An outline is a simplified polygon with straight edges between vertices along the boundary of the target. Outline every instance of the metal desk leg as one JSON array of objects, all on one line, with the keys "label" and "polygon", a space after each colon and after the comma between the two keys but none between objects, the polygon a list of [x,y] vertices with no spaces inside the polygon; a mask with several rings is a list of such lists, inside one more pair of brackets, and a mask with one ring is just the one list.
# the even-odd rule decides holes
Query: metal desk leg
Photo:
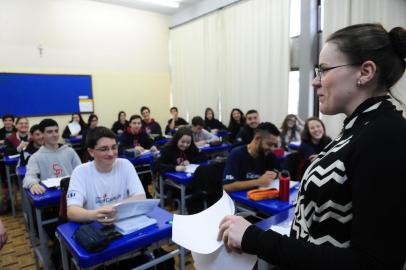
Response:
[{"label": "metal desk leg", "polygon": [[183,247],[179,246],[179,269],[181,270],[185,270],[185,249]]},{"label": "metal desk leg", "polygon": [[50,268],[49,254],[48,251],[47,242],[48,238],[45,231],[44,231],[42,219],[42,213],[41,209],[36,208],[35,210],[36,212],[36,217],[38,230],[39,234],[41,250],[42,255],[43,259],[44,268],[45,270],[49,270]]},{"label": "metal desk leg", "polygon": [[185,200],[186,192],[186,186],[182,184],[180,185],[181,193],[181,199],[180,214],[184,215],[185,213],[186,215],[186,203],[185,205],[186,198]]},{"label": "metal desk leg", "polygon": [[6,172],[6,177],[8,182],[8,186],[9,196],[11,204],[12,212],[13,217],[15,217],[15,200],[13,192],[13,188],[11,179],[10,166],[6,165],[5,164]]},{"label": "metal desk leg", "polygon": [[62,259],[62,265],[64,270],[69,270],[69,261],[67,252],[66,247],[66,246],[63,239],[57,234],[59,233],[55,233],[56,236],[59,242],[60,246],[61,253]]},{"label": "metal desk leg", "polygon": [[163,208],[164,208],[164,177],[160,175],[159,178],[159,184],[160,192],[159,190],[160,196],[159,194],[160,198],[160,207]]}]

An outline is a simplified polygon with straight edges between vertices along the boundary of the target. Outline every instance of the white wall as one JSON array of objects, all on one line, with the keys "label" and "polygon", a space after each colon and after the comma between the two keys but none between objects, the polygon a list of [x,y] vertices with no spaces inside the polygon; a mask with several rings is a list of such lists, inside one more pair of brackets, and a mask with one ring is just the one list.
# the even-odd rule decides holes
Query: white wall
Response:
[{"label": "white wall", "polygon": [[[168,117],[170,80],[168,57],[168,17],[154,13],[108,4],[84,0],[0,0],[0,72],[18,72],[72,74],[91,74],[93,82],[93,93],[95,101],[95,112],[99,117],[100,124],[110,126],[116,119],[118,111],[125,110],[128,115],[139,112],[139,108],[143,105],[150,106],[154,117],[163,124]],[[55,118],[63,128],[70,116],[56,116]],[[30,119],[31,124],[39,122],[43,117]],[[40,45],[43,49],[42,57],[38,49]],[[22,97],[20,102],[30,102]]]}]

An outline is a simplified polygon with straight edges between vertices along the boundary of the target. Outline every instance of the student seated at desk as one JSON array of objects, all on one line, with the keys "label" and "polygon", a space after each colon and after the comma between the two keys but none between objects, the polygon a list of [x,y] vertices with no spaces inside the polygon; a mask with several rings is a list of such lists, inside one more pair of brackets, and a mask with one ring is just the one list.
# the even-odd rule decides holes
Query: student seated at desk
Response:
[{"label": "student seated at desk", "polygon": [[115,134],[120,135],[128,128],[129,124],[128,120],[126,120],[126,114],[124,111],[120,111],[118,114],[118,120],[115,122],[114,123],[111,129]]},{"label": "student seated at desk", "polygon": [[246,145],[250,143],[254,137],[254,131],[258,126],[260,122],[260,118],[258,112],[255,110],[249,110],[246,114],[246,120],[245,124],[240,130],[236,136],[236,137],[233,143],[233,147],[235,147],[241,145]]},{"label": "student seated at desk", "polygon": [[218,141],[219,139],[217,136],[211,133],[204,129],[205,122],[204,121],[200,116],[196,116],[192,118],[192,124],[191,129],[193,133],[193,140],[195,144],[197,147],[204,146],[204,145],[213,141]]},{"label": "student seated at desk", "polygon": [[171,131],[178,128],[179,127],[184,125],[188,125],[188,122],[182,118],[178,116],[178,109],[177,107],[173,107],[169,109],[172,116],[172,118],[168,120],[168,122],[165,130],[165,134],[171,135]]},{"label": "student seated at desk", "polygon": [[289,150],[288,145],[292,142],[300,142],[301,140],[301,131],[302,133],[304,123],[303,122],[300,118],[293,114],[288,114],[285,118],[282,124],[281,129],[280,140],[281,138],[281,146],[287,151]]},{"label": "student seated at desk", "polygon": [[85,130],[86,126],[85,122],[84,122],[80,113],[74,113],[76,114],[72,114],[71,120],[64,130],[62,136],[65,139],[67,139],[71,137],[77,137],[81,136],[83,131]]},{"label": "student seated at desk", "polygon": [[88,134],[86,143],[89,154],[94,160],[76,167],[72,174],[67,195],[67,215],[70,220],[78,222],[84,222],[97,221],[105,225],[110,225],[114,222],[116,213],[112,206],[112,204],[125,200],[130,200],[145,199],[145,192],[135,169],[133,165],[126,159],[117,158],[118,152],[118,146],[115,135],[110,129],[103,127],[97,127]]},{"label": "student seated at desk", "polygon": [[3,145],[4,143],[5,138],[6,138],[14,132],[16,132],[17,131],[15,127],[14,126],[14,116],[10,114],[6,114],[2,116],[3,128],[0,129],[0,145]]},{"label": "student seated at desk", "polygon": [[231,192],[242,190],[247,190],[269,185],[279,174],[274,170],[279,170],[279,164],[272,152],[273,148],[277,146],[278,141],[278,137],[280,133],[277,127],[269,122],[265,122],[258,125],[254,133],[254,137],[248,145],[244,145],[234,148],[229,155],[226,162],[224,173],[224,191]]},{"label": "student seated at desk", "polygon": [[145,106],[143,106],[142,108],[141,106],[140,112],[143,118],[142,122],[142,126],[149,136],[153,135],[157,135],[162,136],[162,131],[161,127],[159,123],[155,121],[155,119],[151,117],[149,108]]},{"label": "student seated at desk", "polygon": [[327,136],[325,131],[325,127],[322,121],[316,117],[312,117],[307,119],[305,123],[304,129],[301,137],[302,141],[299,147],[298,151],[302,157],[305,161],[304,168],[304,172],[311,162],[313,162],[321,151],[331,142],[331,138]]},{"label": "student seated at desk", "polygon": [[237,135],[240,130],[244,125],[245,121],[245,117],[243,113],[240,109],[236,108],[233,108],[230,114],[230,118],[228,127],[229,133],[230,131],[229,140],[230,142],[234,142],[235,139]]},{"label": "student seated at desk", "polygon": [[204,128],[208,131],[212,133],[216,133],[220,130],[227,130],[227,128],[222,122],[215,118],[214,112],[211,108],[207,107],[205,111],[205,118],[204,120],[205,124]]},{"label": "student seated at desk", "polygon": [[171,172],[172,171],[182,172],[186,170],[186,166],[190,164],[203,162],[207,160],[206,156],[198,150],[193,141],[193,134],[190,128],[186,127],[180,127],[172,138],[170,142],[161,149],[161,154],[157,162],[157,168],[160,173]]},{"label": "student seated at desk", "polygon": [[26,148],[28,144],[30,139],[29,128],[29,122],[27,118],[25,117],[18,117],[16,121],[16,127],[17,131],[8,136],[5,140],[5,144],[4,153],[7,156],[13,155],[17,154],[21,152]]},{"label": "student seated at desk", "polygon": [[19,163],[16,167],[28,165],[27,164],[29,159],[31,155],[38,151],[43,144],[43,135],[38,124],[34,125],[30,128],[30,141],[26,148],[25,148],[23,152],[20,153],[20,158]]},{"label": "student seated at desk", "polygon": [[149,149],[153,152],[157,151],[157,148],[153,144],[153,140],[142,128],[142,120],[140,115],[131,115],[129,122],[129,126],[125,132],[120,136],[120,153],[126,149],[130,149],[134,148],[142,152]]},{"label": "student seated at desk", "polygon": [[85,129],[83,130],[82,135],[82,157],[81,155],[82,159],[83,162],[87,162],[89,159],[89,155],[87,151],[86,150],[86,143],[85,145],[87,135],[90,131],[97,127],[98,123],[98,116],[94,114],[90,114],[88,118],[87,124]]},{"label": "student seated at desk", "polygon": [[44,144],[36,153],[32,155],[27,164],[27,171],[23,183],[23,187],[29,189],[32,194],[41,194],[45,192],[45,189],[39,182],[46,179],[51,178],[67,176],[71,175],[72,171],[76,166],[81,164],[79,157],[73,149],[67,145],[58,144],[59,138],[59,128],[57,122],[52,119],[44,119],[39,123],[40,130],[43,134]]}]

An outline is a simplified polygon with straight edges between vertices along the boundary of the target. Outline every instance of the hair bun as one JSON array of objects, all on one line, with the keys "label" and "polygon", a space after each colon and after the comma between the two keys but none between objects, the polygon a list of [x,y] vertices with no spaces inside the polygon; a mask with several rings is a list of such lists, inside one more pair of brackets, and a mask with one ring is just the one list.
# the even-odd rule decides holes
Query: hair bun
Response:
[{"label": "hair bun", "polygon": [[389,33],[390,40],[392,44],[392,45],[397,53],[398,54],[399,54],[401,58],[405,60],[406,56],[406,29],[401,27],[396,27],[392,29],[391,29]]}]

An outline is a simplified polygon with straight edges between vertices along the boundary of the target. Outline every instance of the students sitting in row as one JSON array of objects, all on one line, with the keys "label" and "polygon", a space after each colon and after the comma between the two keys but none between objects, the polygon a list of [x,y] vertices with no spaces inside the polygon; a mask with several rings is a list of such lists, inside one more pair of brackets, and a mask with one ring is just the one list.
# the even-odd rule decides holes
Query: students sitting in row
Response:
[{"label": "students sitting in row", "polygon": [[35,125],[33,125],[30,129],[30,141],[26,148],[21,152],[20,157],[19,164],[16,166],[23,166],[27,165],[29,157],[38,151],[43,144],[44,143],[43,136],[43,135],[38,124]]},{"label": "students sitting in row", "polygon": [[115,134],[120,135],[128,129],[129,123],[126,119],[126,114],[124,111],[120,111],[118,114],[118,120],[115,122],[114,123],[111,129]]},{"label": "students sitting in row", "polygon": [[188,122],[182,118],[178,116],[178,111],[177,107],[173,107],[169,109],[172,116],[172,118],[168,120],[168,122],[165,130],[165,134],[169,134],[170,135],[172,131],[173,130],[179,127],[179,126],[188,125]]},{"label": "students sitting in row", "polygon": [[160,173],[168,172],[173,171],[181,172],[186,170],[186,166],[190,164],[199,163],[203,162],[207,160],[206,156],[198,150],[193,140],[193,134],[191,129],[187,127],[181,127],[174,135],[170,142],[161,149],[161,154],[157,161],[157,168]]},{"label": "students sitting in row", "polygon": [[3,127],[0,130],[0,145],[3,145],[6,138],[14,132],[16,132],[17,131],[15,127],[14,126],[14,116],[10,114],[6,114],[2,116]]},{"label": "students sitting in row", "polygon": [[244,126],[242,127],[238,133],[234,142],[234,146],[243,145],[249,144],[251,142],[254,137],[254,131],[258,126],[260,122],[260,118],[258,112],[255,110],[249,110],[246,114],[246,122]]},{"label": "students sitting in row", "polygon": [[305,160],[304,171],[310,164],[310,163],[314,161],[319,153],[332,141],[330,137],[326,136],[325,127],[322,121],[316,117],[312,117],[307,119],[305,123],[303,132],[301,137],[302,141],[298,151]]},{"label": "students sitting in row", "polygon": [[200,116],[196,116],[192,118],[192,122],[191,129],[193,133],[193,139],[196,146],[199,147],[204,146],[204,145],[213,141],[218,141],[219,139],[217,136],[211,133],[204,129],[205,122],[204,121]]},{"label": "students sitting in row", "polygon": [[21,152],[26,148],[28,144],[30,139],[29,130],[29,123],[28,118],[24,117],[19,117],[16,121],[16,129],[17,131],[8,136],[5,140],[5,145],[4,152],[5,156],[14,155]]},{"label": "students sitting in row", "polygon": [[88,134],[86,143],[88,152],[94,160],[78,166],[73,170],[67,195],[67,204],[68,208],[67,213],[69,219],[78,222],[86,222],[97,221],[105,225],[110,225],[115,221],[116,213],[112,206],[112,204],[125,200],[130,200],[145,199],[145,192],[135,169],[131,162],[125,159],[117,158],[118,152],[118,145],[115,134],[107,128],[103,127],[97,127]]},{"label": "students sitting in row", "polygon": [[155,137],[162,136],[162,130],[160,124],[154,120],[155,119],[151,117],[149,108],[145,106],[142,106],[140,110],[142,117],[143,117],[142,124],[143,129],[147,132],[148,135]]},{"label": "students sitting in row", "polygon": [[44,144],[36,153],[32,155],[27,164],[27,171],[23,183],[24,188],[30,189],[31,193],[36,194],[41,194],[45,192],[45,188],[39,184],[40,180],[44,180],[50,178],[67,176],[71,175],[72,171],[76,166],[81,164],[81,161],[75,151],[70,146],[58,144],[59,138],[59,128],[57,122],[52,119],[44,119],[39,123],[40,130],[43,134]]},{"label": "students sitting in row", "polygon": [[120,152],[121,152],[127,149],[133,149],[133,148],[142,152],[145,150],[150,150],[153,152],[157,151],[157,148],[153,144],[153,140],[142,128],[141,116],[137,115],[131,115],[129,122],[129,126],[125,132],[120,136]]},{"label": "students sitting in row", "polygon": [[71,120],[67,126],[65,128],[62,135],[63,138],[66,139],[73,137],[80,137],[85,129],[86,129],[86,125],[80,113],[76,113],[72,114]]},{"label": "students sitting in row", "polygon": [[234,142],[236,137],[240,130],[244,125],[246,121],[243,113],[240,109],[236,108],[233,108],[230,114],[230,118],[228,127],[229,133],[230,131],[229,140],[230,142]]},{"label": "students sitting in row", "polygon": [[208,131],[212,133],[216,133],[220,130],[227,130],[227,128],[222,122],[215,118],[214,112],[211,108],[207,107],[205,111],[205,118],[204,120],[205,124],[204,128]]},{"label": "students sitting in row", "polygon": [[252,189],[264,186],[268,186],[279,174],[274,170],[279,170],[279,164],[272,152],[273,148],[277,147],[280,132],[276,126],[268,122],[265,122],[258,125],[254,132],[254,137],[248,145],[244,145],[234,148],[229,155],[226,161],[224,172],[224,190],[229,192]]},{"label": "students sitting in row", "polygon": [[288,114],[285,118],[282,124],[281,129],[281,136],[280,134],[281,141],[281,145],[285,150],[289,150],[288,145],[293,142],[297,142],[300,143],[301,139],[301,133],[303,129],[303,121],[299,118],[293,114]]}]

